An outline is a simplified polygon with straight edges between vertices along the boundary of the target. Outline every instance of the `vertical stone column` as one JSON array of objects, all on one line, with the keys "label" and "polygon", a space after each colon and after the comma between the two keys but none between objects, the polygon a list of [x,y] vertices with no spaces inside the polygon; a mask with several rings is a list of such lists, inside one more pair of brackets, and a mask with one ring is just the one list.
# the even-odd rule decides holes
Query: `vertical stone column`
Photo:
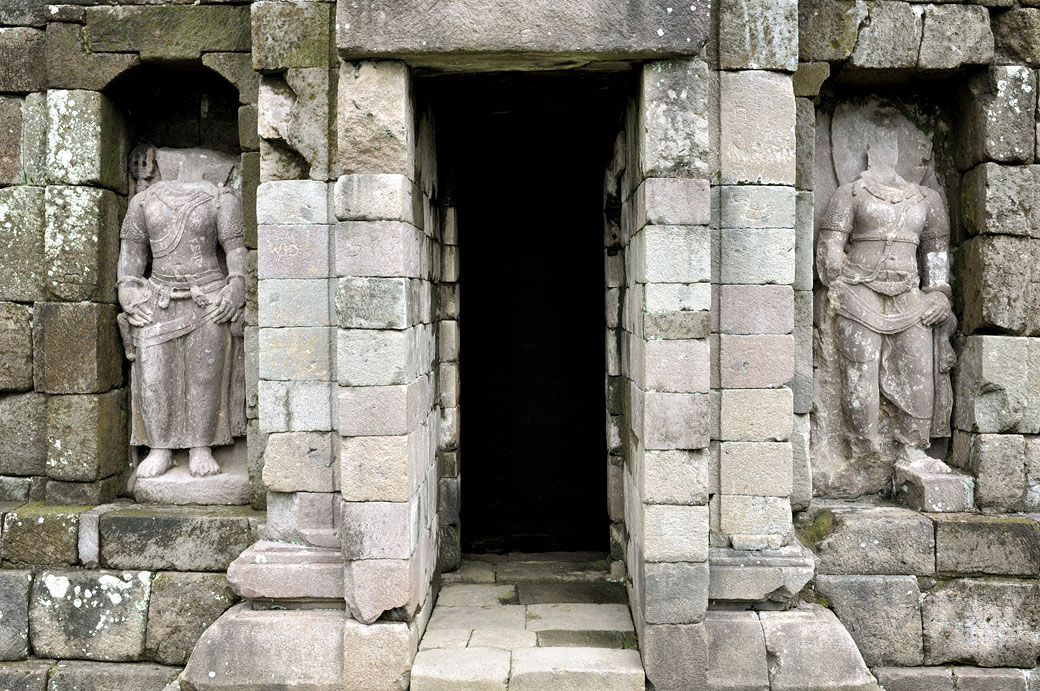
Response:
[{"label": "vertical stone column", "polygon": [[456,215],[453,207],[441,207],[439,211],[440,223],[439,231],[441,259],[439,281],[436,319],[438,372],[437,389],[437,404],[440,409],[439,432],[437,438],[437,459],[439,483],[438,509],[440,524],[439,566],[441,571],[453,571],[459,566],[461,556],[460,527],[461,475],[460,461],[459,322],[459,260]]},{"label": "vertical stone column", "polygon": [[[1037,161],[1036,114],[1037,73],[1025,66],[994,66],[968,80],[961,92],[957,137],[958,167],[962,171],[960,221],[966,238],[958,255],[964,309],[961,327],[966,336],[956,371],[953,464],[975,476],[975,504],[981,510],[1002,512],[1035,511],[1040,507],[1040,444],[1034,435],[1040,432],[1040,409],[1035,394],[1040,383],[1040,269],[1040,206],[1037,195],[1040,173]],[[1016,41],[1001,33],[1000,42]]]},{"label": "vertical stone column", "polygon": [[630,580],[630,599],[647,674],[659,690],[699,687],[706,680],[706,654],[703,619],[707,605],[708,567],[707,451],[710,434],[709,376],[710,238],[710,207],[709,180],[715,169],[710,152],[709,104],[712,90],[708,67],[702,60],[649,63],[643,67],[637,100],[630,110],[626,132],[627,163],[621,183],[622,196],[621,237],[626,248],[619,353],[607,374],[621,376],[625,417],[624,514],[629,537],[626,558]]},{"label": "vertical stone column", "polygon": [[797,8],[794,2],[730,2],[719,6],[720,128],[719,246],[715,312],[719,344],[714,386],[719,389],[719,425],[715,436],[718,442],[712,468],[713,544],[747,550],[779,548],[791,539],[793,392],[790,386],[795,374],[796,190],[796,107],[790,73],[797,67]]},{"label": "vertical stone column", "polygon": [[[438,524],[437,448],[452,449],[457,442],[453,364],[436,370],[437,347],[433,293],[437,277],[457,281],[458,264],[453,244],[442,251],[437,241],[440,215],[433,203],[436,187],[432,121],[416,114],[410,72],[402,62],[341,63],[338,106],[339,156],[334,208],[337,224],[335,229],[337,430],[341,443],[341,526],[343,555],[346,562],[345,597],[356,622],[346,628],[346,688],[389,688],[394,675],[406,673],[430,611],[431,585],[437,564]],[[457,318],[457,297],[452,283],[441,287],[440,317]],[[386,642],[373,652],[380,661],[354,659],[351,645],[368,645],[378,637]],[[389,675],[386,684],[374,684],[372,675]],[[376,621],[391,612],[393,623]]]}]

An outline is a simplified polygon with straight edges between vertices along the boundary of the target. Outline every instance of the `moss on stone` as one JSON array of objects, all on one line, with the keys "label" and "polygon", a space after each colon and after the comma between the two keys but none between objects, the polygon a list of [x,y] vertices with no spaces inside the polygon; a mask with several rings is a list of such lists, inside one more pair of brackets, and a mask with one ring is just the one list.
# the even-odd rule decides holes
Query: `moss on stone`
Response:
[{"label": "moss on stone", "polygon": [[826,538],[834,529],[834,514],[829,510],[825,510],[817,514],[812,524],[806,527],[799,528],[795,531],[802,544],[812,549]]}]

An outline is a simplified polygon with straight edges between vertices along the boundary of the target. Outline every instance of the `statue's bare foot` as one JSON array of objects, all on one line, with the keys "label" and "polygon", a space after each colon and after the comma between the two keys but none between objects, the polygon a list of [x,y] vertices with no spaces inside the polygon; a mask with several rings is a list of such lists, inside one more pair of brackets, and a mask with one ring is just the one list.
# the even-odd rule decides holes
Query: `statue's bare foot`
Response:
[{"label": "statue's bare foot", "polygon": [[146,457],[139,465],[136,472],[138,478],[149,478],[161,476],[169,470],[173,465],[172,452],[170,449],[157,449],[151,449]]},{"label": "statue's bare foot", "polygon": [[202,477],[214,475],[220,473],[220,469],[212,454],[211,449],[207,447],[199,447],[190,449],[189,454],[189,469],[192,475],[196,477]]}]

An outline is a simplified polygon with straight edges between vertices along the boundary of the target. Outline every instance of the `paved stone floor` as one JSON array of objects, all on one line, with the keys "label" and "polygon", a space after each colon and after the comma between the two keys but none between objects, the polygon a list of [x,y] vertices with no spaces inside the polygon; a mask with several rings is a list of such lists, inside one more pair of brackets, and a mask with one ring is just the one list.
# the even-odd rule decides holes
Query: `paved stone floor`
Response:
[{"label": "paved stone floor", "polygon": [[412,669],[411,691],[606,691],[643,691],[644,675],[624,585],[608,579],[606,556],[593,553],[549,553],[545,554],[477,555],[464,558],[459,571],[444,575],[442,589]]}]

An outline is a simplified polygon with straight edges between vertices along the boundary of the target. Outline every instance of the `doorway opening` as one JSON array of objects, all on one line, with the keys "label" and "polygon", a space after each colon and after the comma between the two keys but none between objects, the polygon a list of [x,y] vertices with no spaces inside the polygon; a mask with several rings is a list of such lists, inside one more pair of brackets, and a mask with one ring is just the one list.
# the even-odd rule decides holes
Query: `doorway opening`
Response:
[{"label": "doorway opening", "polygon": [[438,77],[418,81],[436,117],[440,193],[455,210],[458,235],[460,308],[460,408],[463,412],[459,449],[462,483],[460,519],[462,552],[539,552],[559,550],[606,550],[608,538],[605,413],[604,176],[634,83],[629,74],[517,73]]}]

